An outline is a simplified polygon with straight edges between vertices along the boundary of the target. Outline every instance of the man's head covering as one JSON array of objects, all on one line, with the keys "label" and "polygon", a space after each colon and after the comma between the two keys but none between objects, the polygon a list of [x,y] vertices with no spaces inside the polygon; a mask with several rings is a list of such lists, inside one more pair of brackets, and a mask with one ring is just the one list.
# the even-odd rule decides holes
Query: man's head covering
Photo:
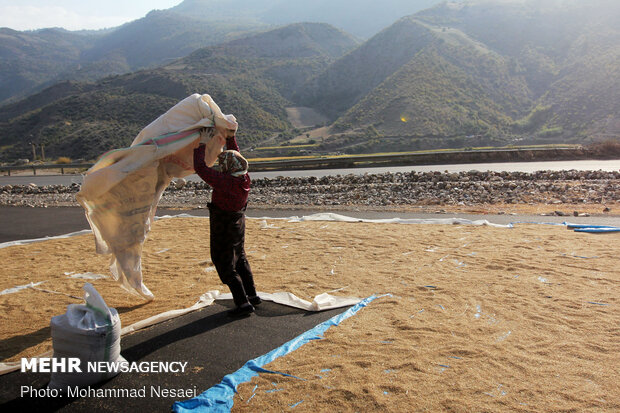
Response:
[{"label": "man's head covering", "polygon": [[245,175],[248,171],[248,162],[238,151],[232,150],[227,150],[222,152],[218,155],[218,159],[219,167],[220,171],[224,173],[228,173],[233,176],[240,176]]}]

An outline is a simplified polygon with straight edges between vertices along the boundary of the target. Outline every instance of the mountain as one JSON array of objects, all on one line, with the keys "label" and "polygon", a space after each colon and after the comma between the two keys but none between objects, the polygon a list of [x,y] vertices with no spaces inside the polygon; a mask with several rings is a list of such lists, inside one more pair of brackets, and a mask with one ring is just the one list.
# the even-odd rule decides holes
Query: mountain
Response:
[{"label": "mountain", "polygon": [[[533,92],[540,96],[555,78],[560,67],[571,63],[571,59],[582,59],[589,51],[583,47],[578,51],[573,48],[589,37],[602,35],[614,39],[618,35],[617,18],[620,13],[620,4],[613,0],[594,0],[586,2],[578,0],[509,0],[502,2],[486,0],[464,3],[447,3],[419,12],[416,18],[436,27],[447,27],[461,31],[473,39],[484,44],[490,49],[501,55],[518,61]],[[597,44],[601,39],[592,41]]]},{"label": "mountain", "polygon": [[218,22],[209,22],[198,17],[183,16],[170,11],[152,11],[144,17],[113,29],[98,31],[84,31],[72,32],[61,29],[47,29],[22,32],[0,27],[0,104],[17,100],[60,81],[92,81],[110,75],[125,73],[162,64],[184,56],[199,48],[237,38],[267,27],[263,22],[241,23],[236,21]]},{"label": "mountain", "polygon": [[284,25],[297,22],[310,22],[327,23],[363,39],[369,38],[401,17],[412,14],[436,4],[442,0],[386,0],[379,2],[372,0],[259,0],[186,0],[170,10],[189,16],[198,14],[209,20],[218,21],[232,19],[238,19],[278,25]]},{"label": "mountain", "polygon": [[[295,142],[320,138],[319,153],[333,152],[364,153],[437,148],[538,143],[586,143],[620,137],[620,28],[620,3],[608,0],[581,2],[574,0],[506,0],[501,2],[477,1],[446,3],[402,18],[361,44],[341,30],[326,24],[294,24],[199,49],[188,56],[159,67],[130,74],[112,76],[94,83],[63,82],[27,99],[4,107],[0,114],[0,160],[29,156],[28,142],[44,143],[49,156],[93,157],[107,149],[127,145],[141,128],[183,97],[195,92],[211,94],[225,112],[234,113],[240,120],[240,140],[242,147],[286,143],[299,134]],[[302,131],[294,129],[286,116],[288,107],[308,107],[327,116],[329,127]]]},{"label": "mountain", "polygon": [[[285,2],[282,0],[186,0],[168,10],[182,15],[189,16],[202,16],[203,19],[210,21],[228,21],[232,20],[257,22],[261,20],[261,16]],[[289,0],[295,3],[296,0]]]},{"label": "mountain", "polygon": [[124,65],[132,70],[160,64],[183,57],[196,50],[206,46],[223,42],[233,39],[265,25],[254,24],[250,25],[231,21],[227,22],[208,22],[199,15],[185,16],[166,10],[156,10],[149,13],[143,18],[118,27],[113,32],[97,40],[93,47],[83,52],[82,59],[86,62],[95,62],[112,59],[116,56],[120,57]]},{"label": "mountain", "polygon": [[248,72],[252,72],[264,82],[269,82],[270,86],[288,100],[309,78],[327,67],[329,63],[353,49],[358,43],[353,37],[327,24],[307,23],[303,24],[294,24],[245,38],[202,49],[193,53],[179,63],[172,64],[167,69],[183,71],[187,70],[214,73],[224,76],[234,85],[240,73],[244,78]]},{"label": "mountain", "polygon": [[317,22],[328,23],[363,38],[369,37],[401,16],[414,13],[440,0],[387,0],[382,3],[366,0],[316,0],[312,2],[293,0],[187,0],[167,10],[153,10],[144,17],[115,28],[98,31],[83,31],[71,32],[61,29],[47,29],[21,32],[0,27],[0,105],[25,97],[60,81],[93,81],[109,75],[120,74],[160,65],[184,56],[200,48],[297,22]]},{"label": "mountain", "polygon": [[310,80],[295,98],[299,104],[316,108],[334,121],[332,147],[352,152],[384,151],[386,141],[395,149],[498,144],[516,141],[539,142],[583,142],[585,138],[618,137],[620,128],[617,109],[620,105],[620,33],[615,22],[620,21],[619,4],[608,0],[596,0],[586,3],[568,0],[528,1],[446,3],[400,20],[330,66],[325,72]]},{"label": "mountain", "polygon": [[145,126],[180,100],[193,93],[209,93],[226,113],[242,114],[239,118],[240,125],[239,138],[246,145],[254,144],[290,128],[285,108],[291,104],[287,97],[310,77],[325,69],[331,62],[356,46],[357,41],[345,33],[328,25],[307,23],[287,26],[226,43],[201,49],[188,56],[156,69],[108,77],[94,83],[65,82],[49,88],[22,101],[5,106],[0,114],[0,159],[13,159],[28,154],[28,142],[45,145],[47,155],[52,157],[93,158],[110,149],[129,145],[136,134]]},{"label": "mountain", "polygon": [[358,128],[373,124],[382,135],[398,137],[402,136],[420,138],[488,133],[497,134],[497,129],[512,124],[511,115],[523,113],[531,103],[526,83],[518,77],[511,76],[509,64],[505,59],[471,45],[449,43],[436,38],[419,51],[416,56],[383,81],[337,120],[334,127],[339,130],[347,130],[349,124]]},{"label": "mountain", "polygon": [[531,106],[531,94],[523,78],[512,74],[509,61],[461,32],[437,29],[412,17],[402,19],[332,65],[323,73],[309,82],[297,98],[300,103],[317,109],[334,120],[332,131],[349,134],[347,146],[362,146],[352,151],[370,151],[366,141],[373,138],[379,144],[378,137],[389,138],[393,148],[400,150],[411,146],[411,141],[420,138],[440,138],[491,133],[496,136],[499,128],[510,126],[513,116],[519,116]]},{"label": "mountain", "polygon": [[92,46],[98,37],[103,36],[97,32],[82,34],[61,29],[47,29],[30,32],[22,32],[0,27],[0,102],[12,97],[33,91],[40,84],[53,80],[57,74],[76,69],[79,64],[81,51]]}]

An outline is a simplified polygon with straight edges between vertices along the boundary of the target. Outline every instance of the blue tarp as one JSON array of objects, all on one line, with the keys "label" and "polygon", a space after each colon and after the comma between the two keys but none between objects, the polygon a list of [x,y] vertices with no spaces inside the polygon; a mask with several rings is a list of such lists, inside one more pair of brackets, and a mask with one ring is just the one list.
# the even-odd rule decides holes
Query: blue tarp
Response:
[{"label": "blue tarp", "polygon": [[620,227],[616,227],[607,225],[578,224],[573,224],[566,222],[561,223],[543,222],[522,222],[514,222],[509,225],[513,226],[515,224],[533,224],[552,225],[565,226],[569,229],[571,229],[575,232],[603,233],[616,232],[620,232]]},{"label": "blue tarp", "polygon": [[567,224],[567,227],[574,230],[576,232],[602,233],[611,232],[620,232],[620,227],[616,227],[603,225],[577,224]]},{"label": "blue tarp", "polygon": [[249,361],[237,371],[225,376],[220,383],[212,387],[194,398],[173,404],[173,412],[230,412],[233,405],[233,398],[239,384],[249,381],[260,373],[271,373],[289,376],[288,374],[266,370],[263,366],[299,348],[311,340],[321,339],[325,331],[332,326],[336,326],[346,319],[354,315],[360,310],[378,297],[373,295],[363,300],[346,311],[318,325],[268,353]]}]

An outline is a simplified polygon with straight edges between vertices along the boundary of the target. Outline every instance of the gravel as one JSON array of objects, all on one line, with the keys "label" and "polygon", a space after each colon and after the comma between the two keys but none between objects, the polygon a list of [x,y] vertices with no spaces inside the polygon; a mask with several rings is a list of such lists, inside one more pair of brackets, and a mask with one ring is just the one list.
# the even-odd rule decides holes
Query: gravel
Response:
[{"label": "gravel", "polygon": [[[457,173],[435,172],[416,172],[314,177],[285,177],[257,179],[253,181],[249,201],[251,205],[265,208],[286,206],[297,207],[319,206],[328,207],[374,207],[432,205],[458,205],[465,206],[497,204],[591,204],[607,205],[620,203],[620,171],[540,171],[532,173],[518,172],[473,171]],[[41,207],[56,206],[77,206],[75,195],[80,189],[80,184],[39,186],[31,185],[7,185],[0,188],[0,205]],[[204,207],[210,198],[211,188],[203,182],[187,182],[182,179],[173,182],[164,193],[158,206],[169,208],[193,208]]]}]

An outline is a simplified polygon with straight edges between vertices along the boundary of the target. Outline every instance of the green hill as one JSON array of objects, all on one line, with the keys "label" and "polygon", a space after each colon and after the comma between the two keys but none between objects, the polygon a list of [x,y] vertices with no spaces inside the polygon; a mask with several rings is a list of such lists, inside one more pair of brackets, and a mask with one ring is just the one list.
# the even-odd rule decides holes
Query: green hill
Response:
[{"label": "green hill", "polygon": [[517,116],[529,107],[530,101],[526,84],[522,79],[511,77],[508,62],[493,53],[481,52],[472,46],[454,45],[437,38],[422,50],[411,60],[369,93],[336,121],[333,127],[334,131],[346,131],[351,129],[372,128],[383,137],[396,138],[402,141],[401,151],[406,148],[410,139],[431,138],[449,138],[476,135],[496,136],[499,131],[512,124],[511,114]]},{"label": "green hill", "polygon": [[294,0],[186,0],[167,10],[154,10],[142,18],[111,29],[96,31],[80,31],[72,32],[61,29],[47,29],[32,31],[17,31],[0,27],[0,105],[16,101],[61,81],[94,81],[106,76],[155,67],[185,56],[200,48],[243,37],[249,34],[272,29],[278,26],[301,22],[316,22],[329,23],[362,37],[369,37],[401,16],[415,12],[440,0],[387,0],[382,3],[366,0],[317,0],[313,2]]},{"label": "green hill", "polygon": [[55,86],[15,104],[5,106],[5,116],[0,116],[0,159],[13,159],[27,156],[30,142],[45,145],[46,155],[50,157],[65,156],[91,159],[110,149],[129,145],[138,131],[180,100],[193,93],[209,93],[226,113],[236,113],[240,122],[239,139],[245,146],[257,143],[279,132],[290,128],[285,109],[291,103],[285,96],[291,94],[293,89],[323,69],[332,61],[357,44],[350,36],[326,24],[297,24],[248,37],[243,41],[234,41],[221,45],[204,48],[186,57],[161,68],[109,77],[94,83],[66,83]]},{"label": "green hill", "polygon": [[53,80],[60,73],[76,69],[79,64],[81,51],[92,46],[100,35],[90,34],[80,34],[59,29],[48,29],[31,32],[22,32],[0,27],[0,103],[12,97],[25,95],[34,91],[40,85]]},{"label": "green hill", "polygon": [[60,81],[93,81],[109,75],[125,73],[162,64],[184,56],[199,48],[237,38],[268,26],[263,23],[240,23],[236,21],[218,22],[208,22],[198,17],[183,16],[169,11],[153,11],[143,18],[110,30],[72,32],[61,29],[47,29],[22,32],[0,27],[0,104],[5,104],[35,93]]},{"label": "green hill", "polygon": [[333,64],[323,73],[309,81],[298,97],[301,103],[320,111],[335,121],[331,130],[334,135],[326,145],[333,149],[355,152],[383,150],[386,143],[399,150],[435,147],[463,147],[526,141],[530,143],[579,142],[618,137],[620,130],[617,109],[620,105],[619,69],[620,65],[620,33],[615,22],[620,21],[620,5],[607,0],[600,0],[586,3],[568,0],[564,1],[504,2],[475,1],[463,3],[447,3],[400,20]]},{"label": "green hill", "polygon": [[108,60],[110,56],[116,56],[121,58],[124,65],[133,70],[163,63],[183,57],[200,48],[230,40],[265,26],[257,24],[246,24],[234,22],[207,22],[199,16],[183,16],[173,12],[157,10],[151,12],[144,17],[116,28],[113,32],[99,39],[92,48],[84,51],[82,58],[85,63]]}]

